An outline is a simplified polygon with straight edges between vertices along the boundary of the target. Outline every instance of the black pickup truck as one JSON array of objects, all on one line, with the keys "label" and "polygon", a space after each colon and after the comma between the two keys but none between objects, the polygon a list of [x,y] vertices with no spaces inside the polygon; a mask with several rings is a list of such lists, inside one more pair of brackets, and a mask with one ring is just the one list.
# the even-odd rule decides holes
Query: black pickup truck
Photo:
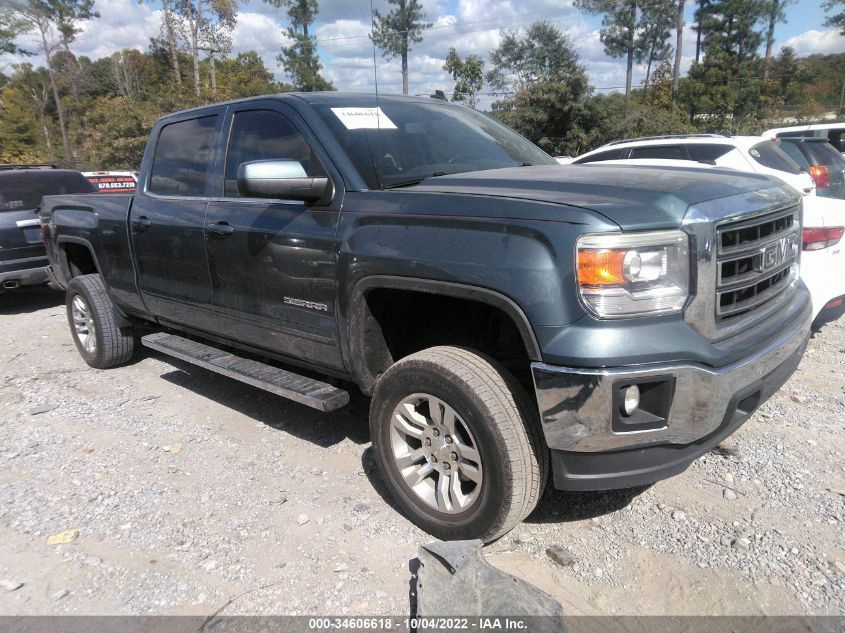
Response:
[{"label": "black pickup truck", "polygon": [[200,108],[163,117],[153,129],[143,162],[136,196],[73,195],[44,198],[41,211],[53,277],[66,290],[71,333],[86,363],[100,369],[128,362],[137,343],[328,412],[347,404],[351,384],[371,397],[370,424],[374,454],[383,479],[400,507],[421,527],[442,539],[497,538],[533,510],[551,471],[558,489],[591,490],[643,485],[678,473],[740,426],[796,369],[809,336],[810,302],[798,274],[802,212],[800,198],[779,180],[729,171],[642,167],[563,166],[511,130],[470,109],[430,99],[317,93],[277,95]]}]

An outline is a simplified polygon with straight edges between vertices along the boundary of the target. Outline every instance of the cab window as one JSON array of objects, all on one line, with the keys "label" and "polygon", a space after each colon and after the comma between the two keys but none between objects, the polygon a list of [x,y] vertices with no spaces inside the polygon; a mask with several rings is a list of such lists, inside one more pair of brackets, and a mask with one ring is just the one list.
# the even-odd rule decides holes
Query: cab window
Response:
[{"label": "cab window", "polygon": [[160,195],[173,196],[200,197],[206,195],[206,186],[213,168],[215,133],[217,125],[217,114],[172,123],[163,127],[159,136],[152,164],[149,188],[151,192]]},{"label": "cab window", "polygon": [[226,157],[224,195],[228,197],[240,197],[237,186],[237,177],[238,169],[241,163],[262,160],[292,160],[300,163],[308,176],[326,176],[325,172],[305,139],[285,116],[273,110],[249,110],[235,113]]}]

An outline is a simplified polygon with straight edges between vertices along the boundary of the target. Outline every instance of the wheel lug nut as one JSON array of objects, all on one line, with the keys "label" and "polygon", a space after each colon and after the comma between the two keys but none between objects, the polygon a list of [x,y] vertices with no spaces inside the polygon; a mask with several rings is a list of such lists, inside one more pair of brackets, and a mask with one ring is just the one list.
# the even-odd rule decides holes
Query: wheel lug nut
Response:
[{"label": "wheel lug nut", "polygon": [[444,470],[450,470],[451,467],[449,463],[448,462],[444,462],[443,465]]},{"label": "wheel lug nut", "polygon": [[427,447],[431,446],[431,442],[432,443],[430,438],[426,438],[424,444],[425,442],[425,446]]},{"label": "wheel lug nut", "polygon": [[438,437],[440,435],[440,431],[436,428],[432,430],[432,434],[434,437]]},{"label": "wheel lug nut", "polygon": [[444,439],[447,444],[451,444],[453,441],[452,437],[450,435],[446,435]]},{"label": "wheel lug nut", "polygon": [[456,461],[458,460],[458,456],[456,452],[451,452],[450,454],[450,458],[454,461]]},{"label": "wheel lug nut", "polygon": [[433,463],[437,463],[437,461],[438,461],[436,456],[432,455],[431,458],[431,462]]}]

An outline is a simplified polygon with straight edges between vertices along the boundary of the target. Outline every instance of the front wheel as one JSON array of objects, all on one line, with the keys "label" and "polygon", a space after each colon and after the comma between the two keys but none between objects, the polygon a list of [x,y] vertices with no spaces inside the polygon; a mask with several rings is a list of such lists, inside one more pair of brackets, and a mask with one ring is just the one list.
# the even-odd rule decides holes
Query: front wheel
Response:
[{"label": "front wheel", "polygon": [[124,333],[116,324],[112,303],[101,277],[97,274],[89,274],[73,278],[67,288],[66,303],[68,319],[72,336],[78,351],[88,365],[95,368],[102,369],[116,366],[129,361],[134,351],[135,340],[131,334]]},{"label": "front wheel", "polygon": [[508,532],[532,511],[540,497],[547,473],[547,453],[542,443],[534,410],[530,407],[521,386],[495,361],[469,350],[455,347],[434,347],[399,360],[379,380],[371,403],[370,423],[374,454],[381,473],[392,495],[412,521],[431,534],[443,540],[480,539],[489,542]]}]

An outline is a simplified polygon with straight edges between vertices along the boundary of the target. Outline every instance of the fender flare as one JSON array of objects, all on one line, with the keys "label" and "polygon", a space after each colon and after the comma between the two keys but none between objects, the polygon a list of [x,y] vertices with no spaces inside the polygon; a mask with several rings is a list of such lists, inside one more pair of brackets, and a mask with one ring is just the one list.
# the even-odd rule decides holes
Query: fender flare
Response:
[{"label": "fender flare", "polygon": [[540,347],[527,316],[517,303],[502,293],[481,287],[452,282],[386,275],[371,275],[362,279],[355,284],[349,296],[348,321],[347,335],[349,354],[349,366],[352,377],[366,395],[371,394],[377,380],[365,363],[366,356],[364,331],[367,314],[364,298],[367,292],[376,289],[388,289],[405,290],[453,297],[483,303],[500,310],[514,322],[524,345],[529,359],[534,362],[542,360]]},{"label": "fender flare", "polygon": [[[102,274],[102,270],[94,248],[90,242],[86,239],[74,236],[58,236],[56,241],[57,247],[61,247],[62,244],[67,243],[77,244],[86,248],[89,252],[91,256],[98,273],[103,277],[103,282],[106,288],[107,292],[110,292],[108,282]],[[118,306],[113,303],[113,312],[119,327],[131,327],[133,322]],[[71,280],[70,268],[64,248],[61,248],[63,256],[62,266],[67,269],[61,271],[65,279],[65,288]]]}]

